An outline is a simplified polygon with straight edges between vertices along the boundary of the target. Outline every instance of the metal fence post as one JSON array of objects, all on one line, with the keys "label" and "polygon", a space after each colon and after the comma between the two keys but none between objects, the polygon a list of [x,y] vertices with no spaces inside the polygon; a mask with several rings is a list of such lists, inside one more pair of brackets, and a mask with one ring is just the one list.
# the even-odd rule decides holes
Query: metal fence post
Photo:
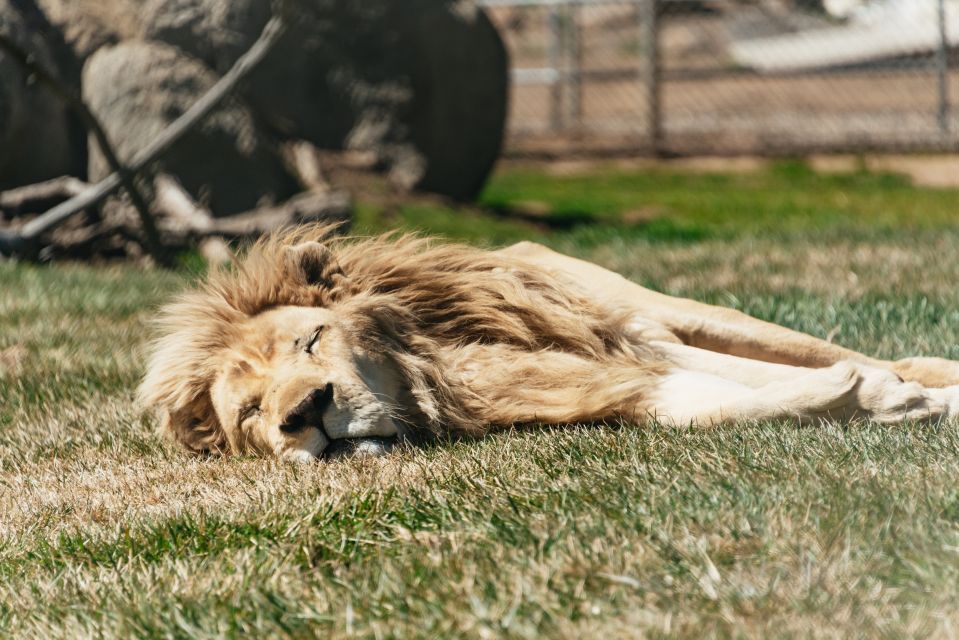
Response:
[{"label": "metal fence post", "polygon": [[569,77],[569,110],[568,121],[576,130],[582,126],[582,109],[583,87],[582,77],[583,67],[583,50],[582,41],[581,8],[580,4],[575,2],[569,6],[568,25],[569,38],[568,43]]},{"label": "metal fence post", "polygon": [[938,116],[940,132],[947,138],[943,141],[948,143],[948,136],[950,132],[950,108],[949,85],[949,46],[945,7],[945,0],[938,0],[938,23],[940,40],[937,58],[938,64],[939,111]]},{"label": "metal fence post", "polygon": [[551,83],[550,118],[552,131],[560,131],[563,127],[563,86],[564,80],[562,66],[562,20],[558,6],[554,4],[549,8],[549,49],[548,53],[550,70],[552,74]]},{"label": "metal fence post", "polygon": [[643,0],[639,6],[640,32],[642,57],[640,75],[640,80],[643,86],[647,129],[647,142],[650,152],[658,156],[662,151],[662,136],[659,53],[658,39],[659,27],[658,14],[659,4],[658,0]]}]

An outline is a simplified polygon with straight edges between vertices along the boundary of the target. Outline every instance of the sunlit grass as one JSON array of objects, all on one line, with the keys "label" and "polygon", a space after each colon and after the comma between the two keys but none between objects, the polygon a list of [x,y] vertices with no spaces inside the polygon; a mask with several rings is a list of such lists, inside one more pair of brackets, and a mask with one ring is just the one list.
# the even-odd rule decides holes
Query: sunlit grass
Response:
[{"label": "sunlit grass", "polygon": [[[639,170],[600,164],[583,171],[558,173],[520,165],[505,166],[492,180],[480,198],[479,208],[499,215],[477,215],[476,211],[462,211],[436,204],[405,205],[388,214],[373,204],[362,206],[357,227],[364,231],[381,229],[399,224],[463,240],[500,244],[534,236],[549,241],[563,241],[588,249],[616,239],[686,243],[751,235],[784,239],[818,235],[891,239],[904,230],[918,232],[952,228],[959,219],[959,202],[955,190],[915,187],[903,176],[861,171],[826,175],[815,172],[801,161],[779,161],[762,170],[734,173],[701,173],[658,167]],[[509,216],[516,212],[535,211],[535,216]]]},{"label": "sunlit grass", "polygon": [[[841,425],[808,429],[773,423],[696,430],[614,425],[515,431],[472,442],[441,442],[379,460],[350,460],[301,466],[254,458],[190,459],[153,436],[151,420],[133,405],[133,390],[142,371],[142,347],[153,310],[194,276],[125,267],[0,265],[0,637],[487,637],[950,636],[959,626],[959,427]],[[656,289],[728,306],[885,357],[930,354],[959,358],[959,234],[948,215],[959,193],[916,189],[896,177],[861,174],[826,178],[788,164],[756,175],[703,176],[614,172],[553,179],[528,169],[499,175],[484,196],[485,206],[504,208],[534,201],[610,223],[573,225],[561,231],[482,214],[407,208],[392,222],[439,231],[460,239],[501,243],[529,236],[608,266]],[[625,231],[621,217],[641,207],[662,207],[665,223],[696,229],[697,236]],[[385,224],[377,211],[367,207],[357,226]]]}]

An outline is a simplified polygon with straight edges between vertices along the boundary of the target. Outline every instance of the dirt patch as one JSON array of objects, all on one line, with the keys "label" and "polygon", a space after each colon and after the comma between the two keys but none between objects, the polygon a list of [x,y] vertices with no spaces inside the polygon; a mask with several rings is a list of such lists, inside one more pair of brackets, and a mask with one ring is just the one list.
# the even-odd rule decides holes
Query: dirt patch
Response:
[{"label": "dirt patch", "polygon": [[[766,157],[745,155],[733,157],[703,156],[673,159],[625,158],[613,160],[590,158],[550,161],[522,160],[504,161],[500,166],[513,167],[534,167],[556,177],[591,175],[603,170],[632,171],[657,170],[684,171],[694,173],[747,174],[767,170],[775,160]],[[826,174],[838,174],[864,171],[901,174],[909,178],[915,186],[934,188],[959,188],[959,155],[857,155],[853,154],[827,155],[815,154],[805,158],[812,170]]]},{"label": "dirt patch", "polygon": [[865,169],[869,171],[901,174],[907,176],[915,186],[938,188],[959,188],[959,155],[890,155],[868,156],[840,155],[838,156],[810,156],[809,161],[810,165],[815,171],[823,173],[849,173]]},{"label": "dirt patch", "polygon": [[[671,159],[633,158],[623,158],[611,160],[583,159],[575,159],[552,161],[542,167],[550,176],[573,176],[591,174],[602,168],[624,171],[663,169],[701,173],[751,173],[768,168],[771,161],[767,158],[753,156],[721,157],[702,156],[698,157]],[[541,163],[522,161],[506,161],[503,166],[521,166],[525,164],[533,164],[540,168]]]},{"label": "dirt patch", "polygon": [[940,188],[959,188],[959,156],[895,156],[867,158],[867,167],[874,171],[883,171],[901,173],[909,176],[915,185]]}]

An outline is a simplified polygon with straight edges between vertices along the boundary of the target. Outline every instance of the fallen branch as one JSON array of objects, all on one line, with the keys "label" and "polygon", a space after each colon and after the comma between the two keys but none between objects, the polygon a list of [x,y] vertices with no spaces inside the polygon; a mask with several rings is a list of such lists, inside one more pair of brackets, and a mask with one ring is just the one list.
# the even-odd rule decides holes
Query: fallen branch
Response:
[{"label": "fallen branch", "polygon": [[213,219],[211,212],[197,203],[191,195],[182,186],[176,178],[166,174],[159,174],[154,181],[154,188],[155,192],[154,205],[158,211],[164,215],[165,228],[197,233],[205,233],[212,227]]},{"label": "fallen branch", "polygon": [[351,199],[345,192],[332,192],[324,193],[306,192],[278,205],[263,207],[247,212],[228,217],[214,219],[206,235],[211,235],[232,238],[255,237],[281,228],[313,221],[323,220],[345,222],[350,221],[351,209]]},{"label": "fallen branch", "polygon": [[321,192],[329,191],[331,187],[329,182],[326,178],[321,162],[321,152],[311,143],[304,141],[298,141],[286,145],[283,150],[284,160],[303,188],[310,191]]},{"label": "fallen branch", "polygon": [[0,212],[14,216],[26,213],[33,213],[50,207],[48,203],[63,201],[78,195],[88,188],[89,184],[77,178],[70,176],[64,176],[50,180],[1,192],[0,193]]},{"label": "fallen branch", "polygon": [[0,51],[4,51],[27,72],[49,88],[73,110],[85,128],[94,138],[98,147],[109,165],[111,170],[119,176],[122,186],[127,192],[139,216],[148,250],[158,263],[164,264],[168,262],[146,200],[137,188],[134,174],[121,164],[114,151],[107,134],[98,120],[89,109],[78,93],[67,86],[41,64],[34,55],[29,54],[0,31]]},{"label": "fallen branch", "polygon": [[[324,193],[304,192],[282,203],[261,207],[226,218],[207,218],[205,208],[197,203],[176,181],[171,180],[163,186],[164,195],[154,198],[154,211],[164,245],[174,250],[198,247],[203,255],[212,262],[229,261],[231,254],[227,243],[252,239],[280,229],[312,221],[323,221],[348,225],[351,219],[352,201],[346,191]],[[79,226],[65,225],[53,230],[40,253],[41,259],[63,256],[80,259],[95,255],[103,256],[138,255],[138,222],[129,204],[117,202],[104,210],[102,218]]]},{"label": "fallen branch", "polygon": [[[241,56],[230,70],[189,109],[169,126],[149,145],[134,156],[127,166],[130,175],[135,175],[157,159],[194,127],[205,119],[266,56],[284,34],[286,27],[283,12],[279,12],[269,20],[258,39],[245,54]],[[115,170],[111,175],[85,191],[29,222],[16,233],[0,232],[0,254],[8,255],[34,251],[40,236],[75,214],[98,204],[124,184],[122,176]]]},{"label": "fallen branch", "polygon": [[161,220],[161,230],[171,241],[186,244],[193,240],[215,237],[230,239],[239,239],[259,236],[281,228],[318,220],[345,222],[350,221],[352,205],[350,196],[344,192],[304,192],[280,204],[264,206],[228,217],[213,218],[199,205],[174,181],[163,181],[162,186],[163,195],[157,199],[158,211],[164,214]]},{"label": "fallen branch", "polygon": [[351,216],[352,205],[350,196],[344,192],[322,192],[310,191],[299,194],[280,204],[265,206],[227,217],[215,218],[186,191],[175,178],[162,174],[155,181],[155,206],[162,215],[161,224],[164,232],[176,236],[192,236],[198,239],[216,236],[232,239],[257,236],[285,227],[320,220],[347,222]]}]

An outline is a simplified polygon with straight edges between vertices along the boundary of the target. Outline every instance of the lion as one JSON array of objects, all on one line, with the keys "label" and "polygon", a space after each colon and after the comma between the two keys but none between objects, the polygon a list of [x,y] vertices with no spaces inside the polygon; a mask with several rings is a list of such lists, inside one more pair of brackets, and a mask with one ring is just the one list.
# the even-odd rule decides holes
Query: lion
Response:
[{"label": "lion", "polygon": [[332,226],[312,226],[279,233],[258,241],[231,267],[212,270],[203,282],[163,308],[138,396],[158,413],[160,430],[194,454],[263,454],[304,461],[350,452],[384,453],[395,443],[423,435],[477,436],[516,425],[590,423],[613,420],[703,426],[750,420],[786,420],[800,423],[863,419],[884,423],[949,420],[959,412],[959,363],[936,358],[882,361],[735,311],[653,292],[601,267],[527,241],[495,252],[399,233],[370,238],[339,237]]}]

